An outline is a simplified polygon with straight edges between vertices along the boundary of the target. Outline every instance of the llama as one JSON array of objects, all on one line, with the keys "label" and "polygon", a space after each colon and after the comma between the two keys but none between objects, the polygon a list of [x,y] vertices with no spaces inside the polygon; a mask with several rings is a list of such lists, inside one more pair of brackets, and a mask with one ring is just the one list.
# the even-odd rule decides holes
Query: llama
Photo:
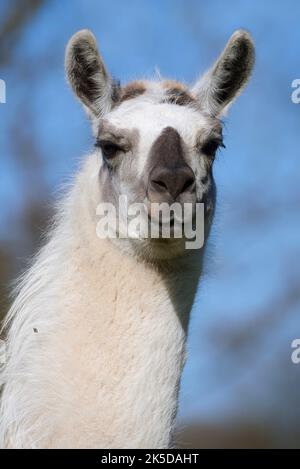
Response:
[{"label": "llama", "polygon": [[222,128],[221,117],[248,81],[254,62],[254,48],[250,34],[241,30],[234,33],[213,67],[190,88],[178,82],[169,80],[138,81],[122,86],[111,78],[99,54],[94,36],[87,30],[81,30],[71,38],[66,49],[66,75],[70,84],[90,118],[96,142],[95,149],[84,161],[72,184],[58,205],[54,221],[45,243],[29,269],[19,281],[14,302],[5,321],[7,353],[7,360],[1,372],[0,442],[2,448],[166,448],[172,447],[180,379],[186,356],[185,345],[190,312],[201,273],[204,249],[185,249],[185,238],[124,238],[104,239],[96,236],[97,208],[100,202],[110,202],[118,207],[119,195],[125,194],[131,204],[146,200],[150,205],[154,202],[205,203],[205,241],[208,236],[214,212],[216,193],[212,172],[213,162],[218,148],[222,143]]}]

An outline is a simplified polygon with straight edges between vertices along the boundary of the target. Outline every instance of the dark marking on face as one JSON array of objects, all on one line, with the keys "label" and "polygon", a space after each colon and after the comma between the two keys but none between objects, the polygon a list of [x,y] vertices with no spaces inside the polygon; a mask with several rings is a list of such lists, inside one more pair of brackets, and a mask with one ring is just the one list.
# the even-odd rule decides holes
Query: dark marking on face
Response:
[{"label": "dark marking on face", "polygon": [[120,128],[113,125],[105,119],[101,119],[99,123],[97,139],[96,140],[96,146],[103,141],[118,145],[123,150],[126,152],[133,148],[136,152],[139,140],[139,132],[137,128],[130,129]]},{"label": "dark marking on face", "polygon": [[148,197],[151,202],[171,202],[175,200],[184,193],[195,194],[195,176],[193,171],[190,166],[186,163],[184,156],[184,148],[182,139],[177,130],[171,127],[166,127],[153,144],[149,156],[149,166],[148,189]]},{"label": "dark marking on face", "polygon": [[202,153],[205,158],[205,165],[209,167],[212,163],[214,159],[217,150],[220,146],[224,146],[223,144],[222,127],[221,123],[218,119],[212,118],[210,121],[210,126],[206,129],[201,129],[198,133],[196,137],[196,146],[201,153]]},{"label": "dark marking on face", "polygon": [[206,185],[209,179],[208,174],[203,175],[200,179],[201,183],[205,185]]},{"label": "dark marking on face", "polygon": [[162,84],[162,86],[165,90],[165,96],[163,102],[180,105],[180,106],[191,105],[197,105],[197,100],[194,98],[185,85],[177,81],[171,80],[165,80]]},{"label": "dark marking on face", "polygon": [[166,127],[159,136],[154,142],[151,149],[150,154],[150,165],[155,166],[158,164],[162,166],[167,166],[175,169],[175,168],[183,163],[185,163],[184,159],[184,155],[181,137],[176,129],[172,127]]},{"label": "dark marking on face", "polygon": [[126,100],[133,99],[143,94],[146,90],[145,86],[142,82],[136,81],[138,82],[133,82],[124,87],[121,91],[121,94],[119,102],[121,103],[125,101]]},{"label": "dark marking on face", "polygon": [[182,106],[191,105],[196,105],[197,103],[195,99],[191,96],[191,94],[184,90],[173,87],[174,88],[169,88],[166,90],[166,94],[164,99],[162,101],[170,104],[174,104]]}]

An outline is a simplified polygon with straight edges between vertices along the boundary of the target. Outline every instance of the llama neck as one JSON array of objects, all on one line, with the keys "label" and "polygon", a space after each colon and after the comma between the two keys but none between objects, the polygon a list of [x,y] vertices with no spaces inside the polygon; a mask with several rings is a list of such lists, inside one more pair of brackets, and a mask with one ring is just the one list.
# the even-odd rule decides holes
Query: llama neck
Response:
[{"label": "llama neck", "polygon": [[[67,392],[73,401],[67,405],[71,409],[77,408],[78,422],[74,421],[74,416],[69,416],[62,421],[70,421],[70,432],[66,432],[65,423],[50,445],[100,447],[142,447],[146,448],[169,447],[176,413],[179,384],[185,357],[185,340],[189,314],[197,283],[197,275],[182,262],[183,271],[176,264],[176,269],[163,273],[122,254],[107,242],[103,242],[103,252],[99,250],[97,258],[92,260],[85,249],[76,255],[76,262],[72,269],[77,272],[76,279],[72,276],[73,301],[71,307],[66,308],[55,342],[55,347],[58,351],[63,343],[65,351],[61,353],[60,366],[70,388]],[[94,433],[89,430],[95,428]]]},{"label": "llama neck", "polygon": [[78,179],[75,190],[65,202],[58,227],[24,280],[9,317],[12,321],[8,339],[9,360],[2,381],[5,385],[2,397],[0,440],[13,447],[120,448],[162,448],[170,445],[176,412],[179,384],[185,357],[185,344],[189,315],[196,290],[201,267],[201,253],[189,251],[189,255],[171,262],[164,270],[140,261],[122,252],[108,240],[99,240],[95,234],[94,214],[95,210],[92,198],[83,200],[83,188],[89,187],[86,180]]}]

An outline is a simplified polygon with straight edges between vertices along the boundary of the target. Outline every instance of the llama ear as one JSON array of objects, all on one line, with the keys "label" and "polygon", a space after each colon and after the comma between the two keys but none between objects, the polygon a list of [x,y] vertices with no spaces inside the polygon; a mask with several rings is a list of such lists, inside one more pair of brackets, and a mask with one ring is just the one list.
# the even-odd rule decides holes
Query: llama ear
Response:
[{"label": "llama ear", "polygon": [[81,30],[71,37],[66,48],[65,61],[65,67],[67,78],[73,90],[92,118],[97,118],[102,116],[111,109],[113,102],[117,100],[119,86],[112,79],[108,73],[98,51],[96,40],[93,34],[88,30]]},{"label": "llama ear", "polygon": [[214,65],[195,85],[191,91],[195,94],[200,102],[202,108],[210,114],[215,117],[225,113],[225,109],[229,106],[238,95],[246,84],[250,76],[254,64],[255,56],[255,51],[252,39],[249,33],[243,30],[238,30],[230,38],[224,50]]}]

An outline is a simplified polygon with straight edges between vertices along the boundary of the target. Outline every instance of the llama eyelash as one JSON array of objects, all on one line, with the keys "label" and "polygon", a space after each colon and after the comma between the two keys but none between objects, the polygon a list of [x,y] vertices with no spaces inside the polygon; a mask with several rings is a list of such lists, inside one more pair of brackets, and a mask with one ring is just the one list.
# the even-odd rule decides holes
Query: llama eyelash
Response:
[{"label": "llama eyelash", "polygon": [[219,148],[226,148],[226,147],[222,139],[209,139],[211,140],[207,140],[204,144],[200,145],[197,146],[197,150],[202,154],[204,154],[210,157],[212,157],[215,155]]},{"label": "llama eyelash", "polygon": [[114,158],[117,154],[126,152],[126,149],[113,142],[106,140],[97,140],[95,146],[96,147],[101,149],[104,158],[106,159],[110,159]]}]

